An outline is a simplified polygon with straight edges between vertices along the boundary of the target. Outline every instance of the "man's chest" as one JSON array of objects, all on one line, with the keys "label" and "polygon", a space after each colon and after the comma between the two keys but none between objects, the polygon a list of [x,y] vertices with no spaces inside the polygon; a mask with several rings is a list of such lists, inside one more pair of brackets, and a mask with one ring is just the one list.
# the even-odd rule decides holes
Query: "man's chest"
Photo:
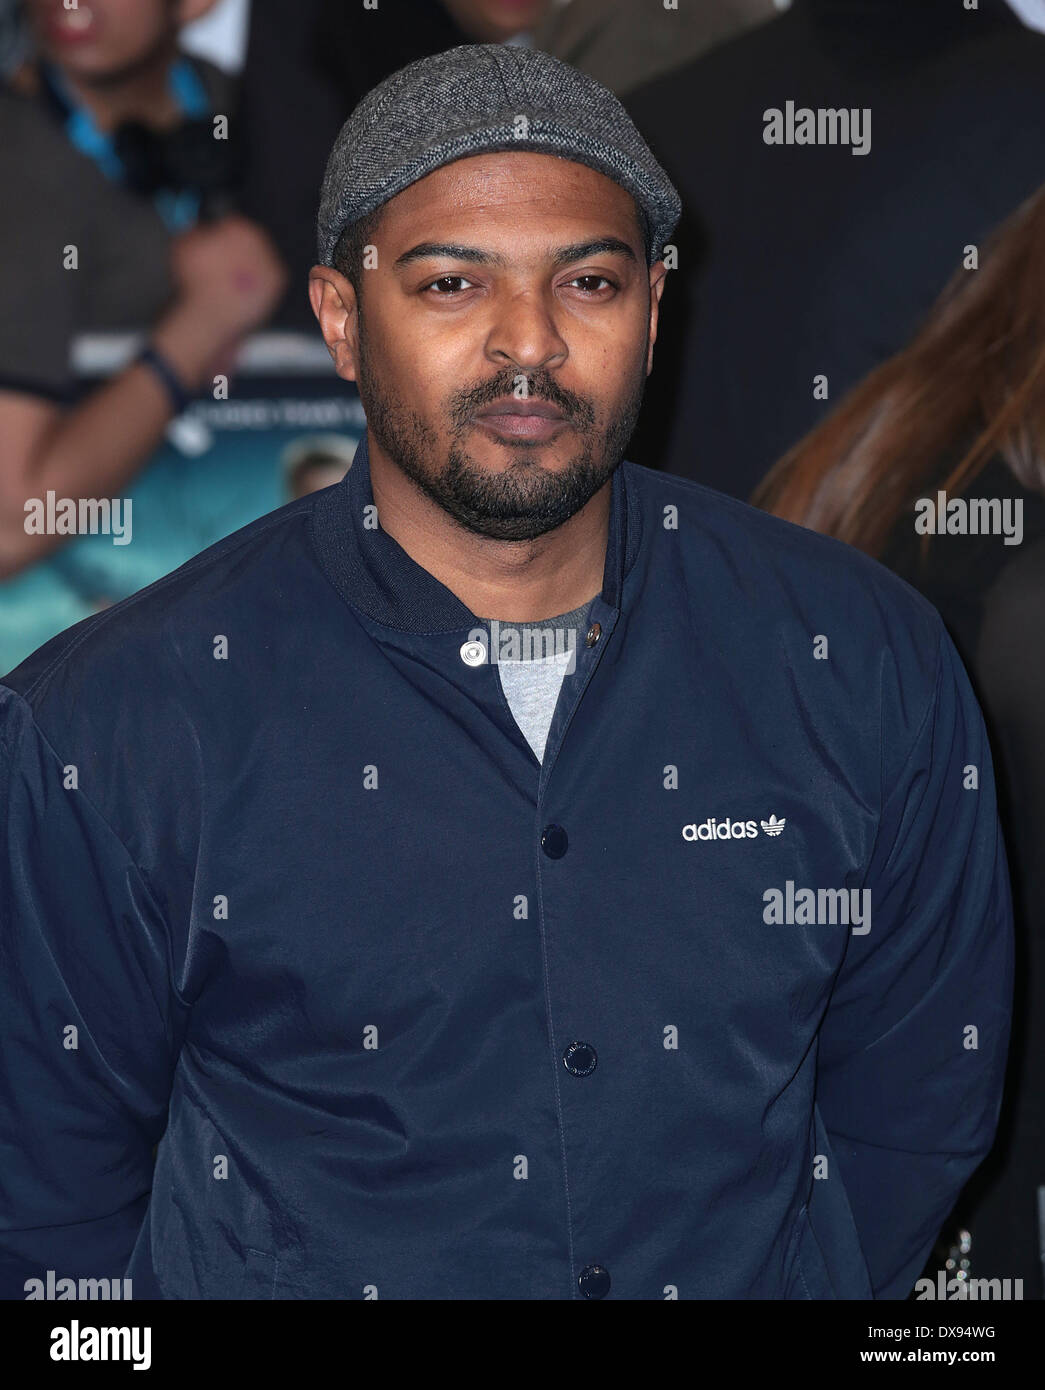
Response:
[{"label": "man's chest", "polygon": [[365,1054],[402,1035],[446,1037],[450,1055],[463,1067],[476,1034],[512,1040],[513,1021],[539,1042],[550,1026],[631,1050],[641,1071],[646,1044],[657,1061],[679,1035],[699,1042],[704,1056],[744,1030],[775,1043],[781,1061],[806,1051],[850,937],[873,931],[873,914],[862,881],[876,826],[866,787],[840,773],[847,736],[828,701],[812,711],[794,686],[770,676],[742,693],[707,656],[689,665],[652,647],[645,663],[606,662],[592,673],[566,676],[543,769],[538,765],[506,706],[493,667],[460,674],[398,658],[360,671],[351,701],[318,692],[306,705],[259,721],[245,717],[207,757],[201,841],[194,858],[185,995],[194,1005],[191,1036],[235,1045],[252,1019],[277,1058],[306,1040],[339,1055]]}]

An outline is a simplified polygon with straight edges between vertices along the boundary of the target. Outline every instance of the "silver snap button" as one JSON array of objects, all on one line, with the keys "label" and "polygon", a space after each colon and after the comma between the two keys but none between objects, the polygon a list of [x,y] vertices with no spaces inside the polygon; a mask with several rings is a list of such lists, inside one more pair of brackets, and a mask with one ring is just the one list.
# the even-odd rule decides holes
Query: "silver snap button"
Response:
[{"label": "silver snap button", "polygon": [[460,647],[460,655],[463,662],[470,666],[477,666],[486,663],[486,650],[484,645],[477,641],[467,641]]}]

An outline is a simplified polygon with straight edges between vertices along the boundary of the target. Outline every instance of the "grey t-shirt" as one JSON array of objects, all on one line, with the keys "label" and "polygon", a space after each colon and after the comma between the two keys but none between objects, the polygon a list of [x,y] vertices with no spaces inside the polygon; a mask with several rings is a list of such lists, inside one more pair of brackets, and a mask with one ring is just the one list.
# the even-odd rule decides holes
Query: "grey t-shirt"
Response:
[{"label": "grey t-shirt", "polygon": [[485,619],[490,631],[490,660],[496,662],[503,691],[514,718],[538,760],[542,762],[549,729],[563,681],[576,672],[576,653],[584,640],[589,626],[588,615],[594,596],[580,606],[557,616],[533,622],[516,623]]}]

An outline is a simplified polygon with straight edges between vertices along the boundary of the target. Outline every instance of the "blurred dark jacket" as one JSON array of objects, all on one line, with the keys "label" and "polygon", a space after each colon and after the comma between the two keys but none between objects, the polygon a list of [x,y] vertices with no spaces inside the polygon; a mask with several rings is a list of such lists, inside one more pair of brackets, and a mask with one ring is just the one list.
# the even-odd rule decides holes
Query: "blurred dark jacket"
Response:
[{"label": "blurred dark jacket", "polygon": [[315,332],[315,322],[307,294],[307,275],[316,258],[315,223],[321,183],[330,149],[353,104],[350,92],[339,86],[321,63],[320,23],[324,0],[252,0],[245,63],[240,79],[240,120],[246,151],[246,170],[241,192],[241,211],[267,230],[289,270],[288,290],[270,321],[270,327]]},{"label": "blurred dark jacket", "polygon": [[[777,457],[820,421],[845,390],[908,341],[969,244],[979,244],[1041,181],[1041,103],[1045,82],[1045,36],[1025,28],[1001,0],[981,0],[977,12],[943,0],[796,0],[791,10],[625,98],[625,103],[682,195],[685,213],[675,238],[681,262],[666,286],[653,373],[630,457],[746,498]],[[800,107],[872,108],[871,150],[861,156],[842,146],[766,145],[764,112],[790,100]],[[813,379],[828,376],[829,400],[813,400]]]}]

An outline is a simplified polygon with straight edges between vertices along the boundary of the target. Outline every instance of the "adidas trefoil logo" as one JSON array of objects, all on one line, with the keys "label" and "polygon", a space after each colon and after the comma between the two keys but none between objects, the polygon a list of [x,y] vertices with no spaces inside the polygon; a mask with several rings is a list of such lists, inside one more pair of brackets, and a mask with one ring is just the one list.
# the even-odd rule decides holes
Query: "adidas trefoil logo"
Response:
[{"label": "adidas trefoil logo", "polygon": [[772,813],[768,821],[762,820],[760,823],[762,829],[767,836],[775,837],[780,835],[786,823],[786,818],[778,818]]}]

